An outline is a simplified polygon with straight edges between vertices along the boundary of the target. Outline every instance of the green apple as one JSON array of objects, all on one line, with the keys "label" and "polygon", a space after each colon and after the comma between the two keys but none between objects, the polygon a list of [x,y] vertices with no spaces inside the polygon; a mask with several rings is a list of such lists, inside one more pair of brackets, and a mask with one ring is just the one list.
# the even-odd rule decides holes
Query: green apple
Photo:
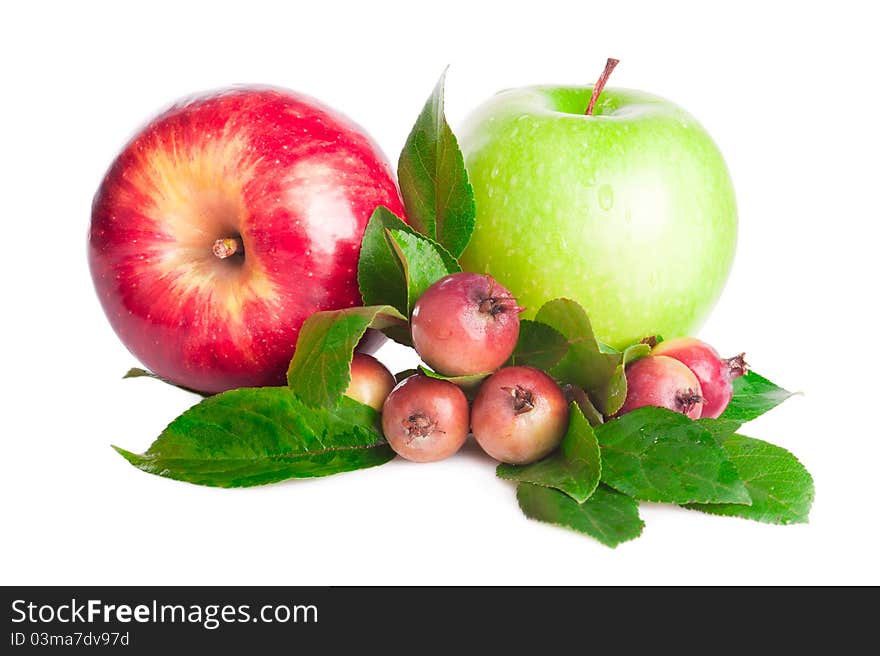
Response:
[{"label": "green apple", "polygon": [[[536,86],[502,91],[477,108],[466,120],[458,135],[476,200],[477,218],[473,236],[460,261],[466,270],[489,273],[514,293],[529,318],[548,300],[561,296],[577,300],[588,311],[598,338],[618,349],[653,333],[668,338],[695,333],[719,297],[734,259],[737,229],[735,196],[727,167],[715,143],[694,118],[672,102],[641,91],[602,88],[605,76],[593,87]],[[591,114],[586,113],[592,95],[599,97]]]}]

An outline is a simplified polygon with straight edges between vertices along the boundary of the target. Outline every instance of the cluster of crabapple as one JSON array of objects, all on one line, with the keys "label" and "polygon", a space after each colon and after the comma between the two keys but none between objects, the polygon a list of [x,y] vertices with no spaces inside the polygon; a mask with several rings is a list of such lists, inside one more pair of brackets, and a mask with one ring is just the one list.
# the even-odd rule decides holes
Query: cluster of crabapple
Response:
[{"label": "cluster of crabapple", "polygon": [[436,372],[447,377],[468,376],[493,372],[484,380],[471,405],[459,385],[418,372],[393,386],[391,374],[374,358],[361,354],[355,355],[348,395],[381,410],[383,431],[391,447],[405,459],[420,462],[440,460],[458,452],[470,431],[479,445],[492,457],[503,462],[522,464],[536,461],[552,452],[563,438],[568,425],[568,403],[558,384],[544,372],[525,366],[503,366],[513,352],[519,336],[519,315],[522,310],[510,292],[490,276],[470,273],[456,273],[444,277],[427,289],[414,306],[410,325],[413,345],[422,360]]},{"label": "cluster of crabapple", "polygon": [[[549,374],[528,366],[505,366],[515,348],[519,335],[521,309],[510,292],[488,274],[456,273],[444,277],[429,287],[414,305],[410,324],[412,343],[422,360],[445,378],[488,374],[470,404],[459,385],[418,372],[397,383],[391,373],[372,356],[356,353],[351,366],[351,382],[345,394],[381,412],[384,436],[396,453],[409,460],[423,462],[441,460],[460,450],[470,432],[484,451],[497,460],[513,464],[527,464],[543,458],[557,448],[568,428],[569,412],[566,394]],[[649,355],[627,366],[628,395],[618,415],[646,405],[665,407],[693,418],[720,416],[732,396],[732,379],[746,370],[742,355],[724,361],[710,346],[693,338],[679,338],[657,344]]]},{"label": "cluster of crabapple", "polygon": [[692,419],[719,417],[727,407],[733,395],[733,380],[746,372],[747,368],[743,354],[726,359],[720,357],[716,350],[706,343],[694,338],[682,337],[664,341],[654,347],[649,355],[630,364],[626,369],[627,395],[619,415],[644,406],[656,406],[666,408],[686,415]]}]

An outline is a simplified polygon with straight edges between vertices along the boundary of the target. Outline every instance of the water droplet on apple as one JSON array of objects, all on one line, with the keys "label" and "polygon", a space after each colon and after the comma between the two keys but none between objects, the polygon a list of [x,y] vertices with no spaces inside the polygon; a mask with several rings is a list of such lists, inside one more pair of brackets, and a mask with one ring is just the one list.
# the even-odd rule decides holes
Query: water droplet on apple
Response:
[{"label": "water droplet on apple", "polygon": [[490,176],[491,178],[495,178],[499,175],[499,171],[498,167],[494,167],[491,171]]},{"label": "water droplet on apple", "polygon": [[614,202],[613,189],[607,184],[601,186],[598,190],[598,201],[602,210],[609,211],[613,206]]}]

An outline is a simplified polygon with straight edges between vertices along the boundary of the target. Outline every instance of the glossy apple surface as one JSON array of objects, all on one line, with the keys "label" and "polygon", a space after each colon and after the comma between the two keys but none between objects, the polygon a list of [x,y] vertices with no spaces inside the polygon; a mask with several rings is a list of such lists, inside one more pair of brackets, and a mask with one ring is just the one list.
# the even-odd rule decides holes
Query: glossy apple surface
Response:
[{"label": "glossy apple surface", "polygon": [[600,95],[592,116],[585,115],[592,89],[542,86],[509,90],[497,94],[473,112],[458,133],[476,198],[477,220],[472,240],[461,258],[465,270],[493,275],[527,308],[524,317],[531,318],[545,301],[562,296],[579,301],[587,310],[598,338],[621,348],[653,333],[669,338],[695,332],[719,296],[733,261],[737,229],[735,197],[729,174],[717,146],[691,115],[664,99],[639,91],[606,88]]},{"label": "glossy apple surface", "polygon": [[[373,209],[381,203],[402,216],[402,204],[386,158],[356,124],[307,96],[267,87],[226,90],[183,101],[153,120],[130,141],[109,169],[93,202],[88,256],[96,290],[112,326],[128,349],[155,373],[181,385],[209,393],[238,387],[281,384],[303,320],[315,311],[361,304],[355,275],[361,237]],[[217,247],[219,240],[233,248]]]},{"label": "glossy apple surface", "polygon": [[395,378],[387,368],[375,358],[365,353],[360,352],[354,354],[350,368],[350,380],[344,395],[371,407],[381,413],[384,402],[396,384]]}]

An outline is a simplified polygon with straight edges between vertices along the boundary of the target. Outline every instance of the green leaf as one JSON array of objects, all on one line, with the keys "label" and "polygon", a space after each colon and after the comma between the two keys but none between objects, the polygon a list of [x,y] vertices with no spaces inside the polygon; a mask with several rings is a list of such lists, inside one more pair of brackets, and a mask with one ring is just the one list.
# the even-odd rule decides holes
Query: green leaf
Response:
[{"label": "green leaf", "polygon": [[418,299],[433,283],[447,275],[461,270],[456,263],[455,268],[448,265],[435,244],[421,236],[400,229],[386,229],[387,236],[404,268],[406,278],[407,296],[407,315],[411,314],[413,307]]},{"label": "green leaf", "polygon": [[300,331],[294,356],[289,365],[287,376],[289,386],[305,404],[315,406],[334,406],[350,384],[350,368],[354,350],[368,328],[382,329],[392,326],[405,324],[406,320],[393,306],[380,306],[354,307],[337,310],[315,312],[307,318]]},{"label": "green leaf", "polygon": [[406,224],[385,206],[377,206],[374,211],[367,225],[362,239],[358,265],[358,282],[361,295],[365,305],[391,305],[404,315],[407,311],[407,300],[406,279],[403,266],[387,241],[386,229],[390,228],[405,229]]},{"label": "green leaf", "polygon": [[576,403],[581,411],[592,427],[600,425],[604,423],[604,418],[601,412],[596,409],[583,389],[567,384],[562,388],[567,397]]},{"label": "green leaf", "polygon": [[160,381],[167,384],[182,390],[204,397],[211,396],[209,394],[187,387],[175,383],[154,373],[144,369],[135,367],[131,367],[122,378],[125,379],[145,377]]},{"label": "green leaf", "polygon": [[579,503],[584,503],[595,491],[599,483],[601,471],[601,464],[599,446],[593,430],[576,404],[572,403],[570,407],[570,423],[559,449],[549,456],[538,462],[521,466],[505,464],[498,465],[496,472],[498,477],[557,489],[563,492]]},{"label": "green leaf", "polygon": [[638,514],[638,502],[603,486],[598,487],[591,497],[583,504],[579,504],[568,496],[554,489],[526,483],[519,483],[517,490],[517,498],[521,509],[526,516],[532,519],[564,527],[590,536],[609,547],[615,547],[621,543],[636,538],[641,534],[644,524]]},{"label": "green leaf", "polygon": [[542,306],[535,317],[536,321],[548,325],[565,337],[569,344],[568,353],[549,371],[555,378],[586,390],[595,406],[606,415],[614,414],[610,411],[609,396],[609,386],[616,369],[624,357],[619,352],[603,353],[595,337],[587,314],[579,304],[569,299],[553,299]]},{"label": "green leaf", "polygon": [[806,523],[814,496],[813,480],[809,473],[793,454],[782,448],[766,442],[738,434],[734,434],[723,441],[723,447],[738,470],[752,500],[752,504],[748,506],[729,504],[694,504],[687,507],[718,515],[735,516],[772,524]]},{"label": "green leaf", "polygon": [[397,326],[392,326],[387,328],[382,331],[385,335],[385,336],[394,341],[405,346],[411,347],[413,346],[411,336],[409,324]]},{"label": "green leaf", "polygon": [[606,414],[612,415],[618,412],[625,402],[627,394],[627,382],[625,371],[627,365],[636,360],[646,356],[650,353],[651,349],[649,345],[640,343],[627,347],[622,354],[621,362],[616,367],[609,382],[606,394]]},{"label": "green leaf", "polygon": [[708,431],[719,445],[739,430],[741,426],[739,422],[727,419],[717,418],[702,418],[695,421],[701,426]]},{"label": "green leaf", "polygon": [[535,321],[523,319],[520,323],[520,330],[518,339],[515,349],[508,362],[509,366],[530,366],[546,371],[552,369],[566,354],[568,350],[568,342],[565,337],[556,330],[545,324]]},{"label": "green leaf", "polygon": [[435,379],[448,381],[460,387],[468,398],[472,400],[482,383],[492,372],[476,374],[456,376],[446,376],[438,373],[424,366],[420,365],[418,371],[427,376]]},{"label": "green leaf", "polygon": [[399,159],[398,177],[408,219],[421,232],[443,245],[455,256],[461,255],[468,243],[474,227],[476,212],[473,190],[469,182],[462,154],[455,136],[447,123],[444,112],[444,72],[411,131]]},{"label": "green leaf", "polygon": [[392,459],[395,454],[384,441],[378,426],[378,415],[370,408],[345,397],[335,409],[308,408],[286,387],[267,387],[238,389],[207,398],[181,415],[170,424],[144,454],[138,455],[114,446],[116,450],[134,466],[148,473],[198,484],[223,487],[241,487],[272,483],[291,478],[315,477],[380,465]]},{"label": "green leaf", "polygon": [[395,381],[398,383],[416,374],[420,373],[420,369],[407,369],[401,371],[394,374]]},{"label": "green leaf", "polygon": [[596,428],[596,435],[602,450],[602,481],[620,492],[641,500],[682,504],[694,502],[709,503],[751,503],[748,491],[740,479],[735,466],[707,428],[683,415],[662,408],[644,407],[625,414]]},{"label": "green leaf", "polygon": [[777,406],[795,394],[776,385],[753,371],[748,371],[745,375],[734,379],[733,384],[734,389],[733,396],[728,406],[721,417],[745,423],[758,417]]},{"label": "green leaf", "polygon": [[[366,305],[392,305],[402,314],[408,314],[411,300],[410,289],[417,290],[428,279],[434,281],[444,275],[462,270],[456,260],[443,247],[420,234],[385,207],[379,206],[373,213],[365,231],[361,246],[358,269],[358,280],[362,299]],[[408,341],[398,328],[391,328],[388,335],[397,341]],[[438,257],[443,267],[437,265]]]}]

